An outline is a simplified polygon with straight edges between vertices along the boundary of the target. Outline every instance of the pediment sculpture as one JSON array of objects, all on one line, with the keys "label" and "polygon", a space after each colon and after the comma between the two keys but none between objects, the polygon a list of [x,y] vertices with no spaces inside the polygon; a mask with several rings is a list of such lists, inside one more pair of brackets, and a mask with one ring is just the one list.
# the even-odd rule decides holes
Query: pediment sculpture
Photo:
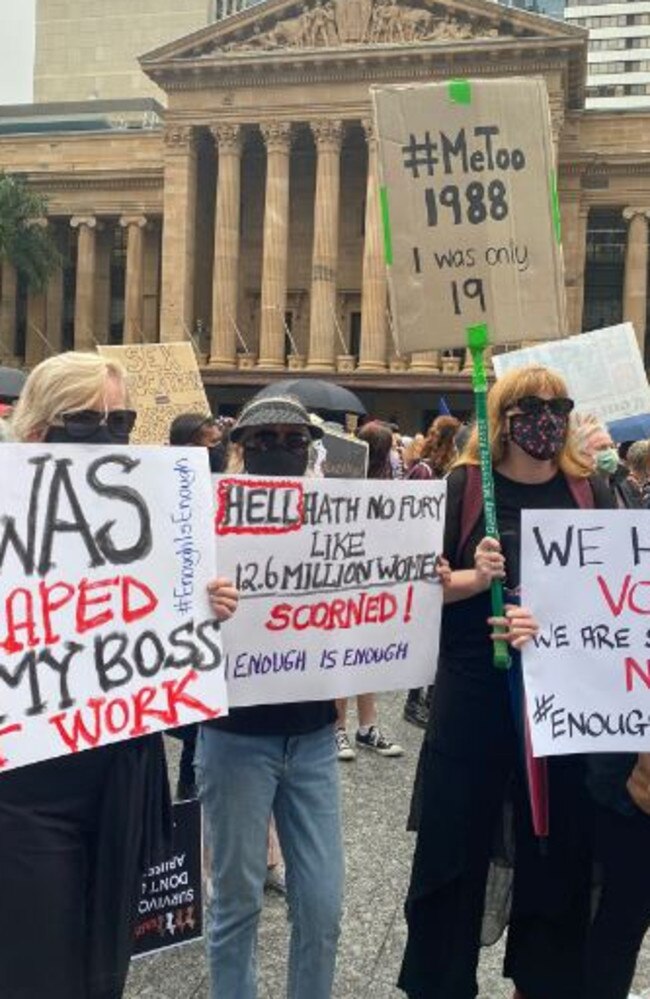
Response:
[{"label": "pediment sculpture", "polygon": [[263,30],[258,23],[248,37],[220,44],[221,51],[232,52],[286,48],[332,48],[349,44],[384,45],[432,41],[449,42],[480,38],[499,37],[499,30],[494,26],[447,15],[442,16],[423,7],[405,6],[390,0],[324,0],[310,7],[305,3],[300,14],[280,21],[268,30]]}]

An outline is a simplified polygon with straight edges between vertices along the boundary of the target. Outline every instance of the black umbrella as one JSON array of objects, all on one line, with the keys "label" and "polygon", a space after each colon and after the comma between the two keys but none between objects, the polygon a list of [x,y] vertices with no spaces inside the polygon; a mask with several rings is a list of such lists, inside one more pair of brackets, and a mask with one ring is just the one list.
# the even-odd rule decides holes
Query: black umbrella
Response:
[{"label": "black umbrella", "polygon": [[360,399],[351,391],[333,382],[327,380],[305,377],[279,381],[269,384],[257,393],[256,398],[290,395],[298,399],[308,410],[332,413],[366,415],[366,410]]},{"label": "black umbrella", "polygon": [[9,367],[4,367],[0,366],[0,399],[4,401],[12,401],[18,398],[21,392],[27,376],[21,370]]}]

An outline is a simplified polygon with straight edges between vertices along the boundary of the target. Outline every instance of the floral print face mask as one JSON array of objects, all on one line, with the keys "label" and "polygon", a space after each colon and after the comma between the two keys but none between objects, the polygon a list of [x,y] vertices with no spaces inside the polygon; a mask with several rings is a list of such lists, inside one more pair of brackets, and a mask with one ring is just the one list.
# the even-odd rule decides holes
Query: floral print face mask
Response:
[{"label": "floral print face mask", "polygon": [[537,460],[544,461],[554,458],[561,450],[566,440],[568,428],[568,415],[552,413],[546,406],[541,413],[533,414],[522,413],[511,415],[509,423],[510,439],[531,457]]}]

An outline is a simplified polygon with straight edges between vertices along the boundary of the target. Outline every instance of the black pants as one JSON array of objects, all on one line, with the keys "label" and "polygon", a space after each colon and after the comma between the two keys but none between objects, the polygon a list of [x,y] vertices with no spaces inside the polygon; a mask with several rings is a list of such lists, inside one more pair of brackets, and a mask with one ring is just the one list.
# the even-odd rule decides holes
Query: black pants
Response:
[{"label": "black pants", "polygon": [[198,728],[198,725],[189,725],[183,727],[181,731],[182,747],[179,769],[179,782],[188,787],[195,784],[195,778],[194,761]]},{"label": "black pants", "polygon": [[515,816],[515,878],[506,969],[528,999],[579,999],[585,943],[589,922],[590,854],[587,830],[588,807],[581,760],[553,759],[549,766],[551,835],[544,851],[534,835],[524,777],[522,751],[514,732],[508,681],[487,660],[483,676],[469,676],[463,662],[439,669],[434,692],[428,735],[424,742],[419,770],[417,841],[406,908],[408,938],[398,985],[412,999],[474,999],[478,993],[476,974],[485,908],[494,915],[493,924],[503,925],[501,899],[486,898],[486,887],[501,820],[511,803]]},{"label": "black pants", "polygon": [[627,999],[634,974],[637,958],[644,936],[650,925],[650,864],[647,859],[650,845],[650,818],[639,811],[629,817],[603,807],[597,807],[595,815],[596,851],[602,865],[602,892],[589,937],[587,952],[584,995],[585,999]]},{"label": "black pants", "polygon": [[165,764],[159,735],[33,765],[0,776],[0,998],[5,999],[120,999],[128,970],[144,858],[163,848],[152,841],[169,816]]}]

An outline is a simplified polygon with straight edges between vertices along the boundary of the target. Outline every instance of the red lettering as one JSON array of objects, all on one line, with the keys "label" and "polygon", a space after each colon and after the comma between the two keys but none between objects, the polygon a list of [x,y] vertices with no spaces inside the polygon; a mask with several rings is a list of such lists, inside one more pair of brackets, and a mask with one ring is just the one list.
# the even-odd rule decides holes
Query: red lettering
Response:
[{"label": "red lettering", "polygon": [[[71,600],[75,593],[75,587],[69,583],[57,582],[49,586],[44,582],[40,582],[39,587],[40,605],[44,632],[42,641],[46,645],[52,645],[61,640],[59,635],[52,629],[52,614],[61,609]],[[62,591],[62,595],[57,599],[56,595],[57,591]]]},{"label": "red lettering", "polygon": [[616,617],[620,615],[624,607],[628,593],[631,580],[629,573],[625,578],[619,594],[618,600],[614,600],[608,585],[602,576],[597,575],[597,582],[612,614]]},{"label": "red lettering", "polygon": [[[32,648],[39,644],[39,639],[36,632],[34,616],[34,607],[33,594],[25,588],[17,588],[8,595],[5,608],[7,631],[6,639],[2,644],[8,654],[22,651],[25,647]],[[26,631],[26,642],[19,641],[17,634],[22,631]],[[23,607],[18,606],[22,600]]]},{"label": "red lettering", "polygon": [[265,626],[268,630],[277,631],[285,630],[289,625],[291,617],[291,606],[288,604],[278,604],[273,607],[270,612],[270,616],[269,621],[265,622]]},{"label": "red lettering", "polygon": [[[70,751],[75,754],[85,747],[79,743],[81,742],[92,748],[98,745],[102,736],[102,721],[100,711],[105,702],[105,698],[90,698],[87,703],[93,715],[89,724],[93,728],[87,727],[81,710],[74,710],[70,721],[67,713],[56,715],[49,719],[49,723],[55,726],[60,737]],[[70,724],[70,731],[66,729],[66,724]]]},{"label": "red lettering", "polygon": [[[159,688],[146,686],[123,697],[118,697],[108,701],[104,698],[89,698],[85,708],[52,716],[49,721],[56,729],[62,741],[70,752],[74,753],[101,745],[111,736],[117,736],[129,729],[129,737],[133,738],[147,734],[151,730],[144,720],[153,718],[159,723],[156,728],[177,726],[187,719],[179,717],[179,707],[183,706],[202,718],[217,718],[221,713],[220,709],[215,710],[187,692],[186,687],[200,677],[196,671],[189,671],[183,678],[164,682]],[[160,708],[151,707],[157,697],[161,701]],[[0,736],[7,730],[0,729]]]},{"label": "red lettering", "polygon": [[[78,635],[107,623],[115,617],[112,609],[108,608],[91,617],[87,616],[89,607],[101,606],[110,602],[112,598],[112,593],[102,591],[119,585],[119,577],[114,577],[109,579],[97,580],[90,582],[86,579],[82,579],[79,585],[78,599],[76,609],[76,630]],[[91,595],[97,591],[101,591],[96,596]]]},{"label": "red lettering", "polygon": [[650,689],[650,660],[646,660],[645,667],[641,665],[634,659],[629,656],[625,658],[625,674],[626,688],[627,692],[631,692],[634,687],[634,676],[636,675],[642,682],[646,688]]},{"label": "red lettering", "polygon": [[190,670],[183,678],[163,682],[162,687],[166,690],[168,701],[168,710],[173,719],[170,724],[174,726],[182,723],[178,716],[177,706],[181,705],[210,719],[218,717],[222,711],[212,709],[197,699],[185,693],[185,689],[188,685],[198,679],[198,673],[194,670]]},{"label": "red lettering", "polygon": [[629,606],[632,611],[639,614],[646,615],[650,614],[650,607],[647,606],[643,609],[636,601],[636,596],[637,590],[641,587],[650,587],[650,581],[639,581],[630,589]]},{"label": "red lettering", "polygon": [[144,735],[150,732],[150,727],[144,724],[144,717],[154,718],[166,725],[171,725],[172,721],[168,713],[160,710],[151,709],[150,706],[155,699],[158,691],[154,687],[146,686],[133,693],[134,724],[129,733],[131,737],[136,737]]},{"label": "red lettering", "polygon": [[397,599],[391,594],[386,592],[371,596],[364,592],[355,597],[347,599],[336,598],[330,601],[321,600],[314,603],[299,604],[296,608],[286,603],[275,605],[271,610],[265,624],[266,629],[273,631],[281,631],[289,628],[300,632],[311,628],[323,630],[347,629],[369,623],[383,624],[394,617],[399,609]]},{"label": "red lettering", "polygon": [[[158,599],[147,585],[129,576],[125,576],[122,580],[122,615],[124,622],[128,624],[140,620],[155,610],[158,605]],[[144,596],[144,602],[137,606],[136,601],[137,595]]]},{"label": "red lettering", "polygon": [[645,606],[639,603],[637,593],[641,594],[642,590],[650,587],[650,580],[641,580],[633,584],[631,583],[632,575],[626,574],[617,598],[614,598],[606,581],[599,575],[597,579],[598,584],[612,614],[617,617],[621,614],[626,604],[631,612],[645,616],[650,615],[650,604],[647,600]]},{"label": "red lettering", "polygon": [[[130,707],[126,700],[122,698],[117,698],[108,702],[105,711],[105,722],[106,728],[110,734],[115,735],[119,734],[127,728],[130,718]],[[117,712],[117,720],[115,718]]]},{"label": "red lettering", "polygon": [[[0,728],[0,739],[6,736],[18,733],[22,731],[22,725],[18,723],[14,723]],[[0,769],[4,768],[9,761],[0,751]]]}]

